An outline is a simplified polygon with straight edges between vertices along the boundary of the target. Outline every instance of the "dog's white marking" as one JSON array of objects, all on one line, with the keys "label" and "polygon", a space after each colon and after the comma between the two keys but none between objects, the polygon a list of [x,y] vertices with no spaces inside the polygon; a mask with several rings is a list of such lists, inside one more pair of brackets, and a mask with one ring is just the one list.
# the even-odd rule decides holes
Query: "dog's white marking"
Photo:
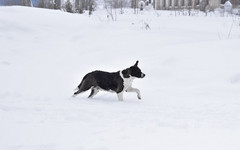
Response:
[{"label": "dog's white marking", "polygon": [[120,75],[123,80],[124,89],[122,90],[124,91],[133,85],[132,84],[132,83],[135,78],[135,77],[130,76],[129,78],[124,78],[123,73],[122,75],[122,71],[120,71]]},{"label": "dog's white marking", "polygon": [[[124,85],[123,90],[121,93],[118,93],[118,98],[121,102],[123,99],[123,93],[124,91],[129,92],[136,92],[137,94],[138,99],[142,99],[141,98],[140,90],[136,88],[133,88],[132,85],[133,80],[137,77],[133,77],[131,76],[128,78],[124,78],[123,73],[122,75],[122,71],[120,71],[120,75],[123,80],[123,87]],[[143,74],[142,76],[144,76]]]}]

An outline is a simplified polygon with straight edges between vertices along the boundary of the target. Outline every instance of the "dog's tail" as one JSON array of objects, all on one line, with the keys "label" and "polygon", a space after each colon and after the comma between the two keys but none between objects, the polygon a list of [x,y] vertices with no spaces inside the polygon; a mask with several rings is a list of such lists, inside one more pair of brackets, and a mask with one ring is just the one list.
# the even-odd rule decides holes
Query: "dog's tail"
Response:
[{"label": "dog's tail", "polygon": [[74,90],[75,91],[81,90],[80,89],[86,77],[85,75],[81,82]]},{"label": "dog's tail", "polygon": [[85,79],[85,77],[84,77],[80,84],[74,89],[74,93],[72,97],[74,97],[81,92],[80,90]]},{"label": "dog's tail", "polygon": [[76,91],[80,90],[81,87],[83,82],[82,80],[81,83],[73,90]]},{"label": "dog's tail", "polygon": [[74,97],[81,92],[78,91],[80,91],[79,87],[80,87],[81,83],[80,85],[74,89],[74,94],[71,96]]},{"label": "dog's tail", "polygon": [[79,90],[79,87],[77,87],[72,91],[76,91]]},{"label": "dog's tail", "polygon": [[86,79],[88,75],[89,74],[85,75],[81,82],[77,87],[76,89],[75,87],[75,91],[77,92],[74,92],[74,96],[80,93],[90,89],[92,87],[90,85],[86,84]]}]

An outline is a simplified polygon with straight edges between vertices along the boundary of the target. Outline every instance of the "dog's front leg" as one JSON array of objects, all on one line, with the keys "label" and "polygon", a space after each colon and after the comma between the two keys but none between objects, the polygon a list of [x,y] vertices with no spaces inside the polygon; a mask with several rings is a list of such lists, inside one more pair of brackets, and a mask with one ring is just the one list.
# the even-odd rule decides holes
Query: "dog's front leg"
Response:
[{"label": "dog's front leg", "polygon": [[126,91],[127,92],[136,92],[137,94],[138,99],[140,100],[141,98],[140,90],[136,88],[129,87]]},{"label": "dog's front leg", "polygon": [[118,99],[119,101],[123,101],[123,91],[119,93],[117,93]]}]

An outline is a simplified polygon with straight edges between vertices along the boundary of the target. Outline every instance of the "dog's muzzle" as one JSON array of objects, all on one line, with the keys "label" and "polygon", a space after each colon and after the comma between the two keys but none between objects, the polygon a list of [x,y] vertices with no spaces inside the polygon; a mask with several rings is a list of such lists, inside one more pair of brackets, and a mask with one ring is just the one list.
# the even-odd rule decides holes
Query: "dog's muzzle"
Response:
[{"label": "dog's muzzle", "polygon": [[141,78],[144,78],[145,76],[145,74],[143,72],[141,75]]}]

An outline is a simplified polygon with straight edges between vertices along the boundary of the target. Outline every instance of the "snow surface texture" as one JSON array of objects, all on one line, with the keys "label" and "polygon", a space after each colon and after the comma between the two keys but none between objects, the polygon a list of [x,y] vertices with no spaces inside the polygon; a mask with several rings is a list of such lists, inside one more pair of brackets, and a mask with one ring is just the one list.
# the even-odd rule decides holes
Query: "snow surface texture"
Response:
[{"label": "snow surface texture", "polygon": [[[240,38],[240,28],[237,18],[231,17],[219,17],[215,14],[204,15],[200,13],[194,16],[174,15],[174,12],[154,11],[134,15],[130,9],[117,17],[117,21],[108,20],[105,10],[94,11],[93,16],[70,14],[53,10],[19,7],[0,7],[0,146],[0,150],[161,150],[240,150],[240,52],[239,48]],[[134,64],[136,60],[140,61],[139,66],[146,75],[145,79],[137,79],[133,82],[133,86],[141,89],[142,101],[138,100],[135,93],[124,93],[124,102],[119,102],[115,93],[101,92],[92,99],[86,99],[90,91],[72,98],[73,90],[79,83],[86,73],[94,70],[117,71],[128,67]],[[144,29],[147,23],[151,29]]]}]

